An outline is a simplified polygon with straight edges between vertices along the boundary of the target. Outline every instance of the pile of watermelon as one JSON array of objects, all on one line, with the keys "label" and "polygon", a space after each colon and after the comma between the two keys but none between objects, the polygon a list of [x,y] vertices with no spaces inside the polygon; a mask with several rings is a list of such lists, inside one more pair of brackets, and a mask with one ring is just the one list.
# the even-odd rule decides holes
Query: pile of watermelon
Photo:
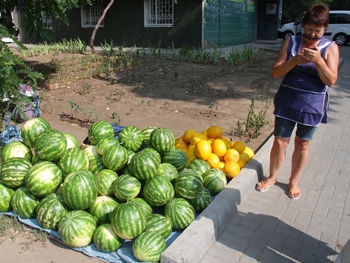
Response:
[{"label": "pile of watermelon", "polygon": [[51,128],[50,124],[43,118],[35,118],[27,121],[21,130],[23,142],[14,141],[4,146],[1,155],[0,212],[12,211],[22,219],[36,218],[42,228],[56,230],[64,243],[73,248],[85,247],[92,243],[101,251],[109,253],[118,250],[125,240],[132,240],[132,253],[138,261],[159,261],[161,253],[166,249],[166,240],[173,230],[183,231],[211,202],[212,197],[220,192],[227,184],[227,178],[221,169],[211,167],[204,160],[198,159],[188,162],[188,156],[181,150],[175,148],[175,137],[169,129],[150,126],[142,130],[134,126],[125,126],[116,137],[112,124],[102,120],[93,123],[88,130],[89,145],[79,143],[74,136]]}]

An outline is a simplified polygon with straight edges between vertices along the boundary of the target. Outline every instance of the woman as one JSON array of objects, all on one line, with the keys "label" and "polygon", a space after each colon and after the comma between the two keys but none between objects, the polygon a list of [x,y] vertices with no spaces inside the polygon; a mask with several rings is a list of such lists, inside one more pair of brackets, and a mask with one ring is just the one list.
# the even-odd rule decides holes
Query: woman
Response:
[{"label": "woman", "polygon": [[329,8],[323,4],[314,4],[307,11],[302,21],[303,35],[292,36],[284,41],[281,48],[272,70],[272,74],[274,78],[284,77],[279,89],[276,94],[274,102],[275,106],[274,112],[275,116],[274,142],[270,154],[270,173],[267,179],[258,183],[255,188],[261,192],[267,191],[270,187],[276,183],[278,172],[285,158],[287,148],[293,130],[296,124],[295,148],[292,157],[291,175],[289,181],[289,192],[288,194],[291,199],[299,199],[302,194],[298,185],[298,178],[307,161],[309,146],[314,133],[319,123],[327,123],[328,101],[329,97],[328,92],[328,87],[335,85],[338,75],[339,50],[337,45],[332,41],[322,38],[329,23]]}]

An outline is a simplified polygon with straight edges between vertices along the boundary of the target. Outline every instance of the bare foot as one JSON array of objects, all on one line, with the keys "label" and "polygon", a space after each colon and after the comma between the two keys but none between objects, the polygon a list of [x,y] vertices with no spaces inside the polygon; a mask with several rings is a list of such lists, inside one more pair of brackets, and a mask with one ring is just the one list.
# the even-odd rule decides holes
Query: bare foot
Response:
[{"label": "bare foot", "polygon": [[290,182],[289,187],[289,192],[288,194],[289,198],[294,199],[299,199],[301,197],[301,193],[300,189],[297,184],[291,184]]},{"label": "bare foot", "polygon": [[266,192],[271,186],[275,184],[276,181],[272,179],[268,178],[266,180],[262,181],[257,184],[256,185],[256,190],[260,192]]}]

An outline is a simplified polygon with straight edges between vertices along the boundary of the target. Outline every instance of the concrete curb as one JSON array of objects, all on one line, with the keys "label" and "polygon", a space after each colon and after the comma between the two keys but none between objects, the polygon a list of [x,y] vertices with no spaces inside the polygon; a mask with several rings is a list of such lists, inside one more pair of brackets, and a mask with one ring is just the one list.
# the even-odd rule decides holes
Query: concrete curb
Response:
[{"label": "concrete curb", "polygon": [[196,219],[191,225],[184,230],[181,234],[163,253],[161,257],[161,263],[194,263],[199,261],[206,252],[214,243],[217,237],[221,234],[232,217],[237,213],[240,206],[253,190],[260,178],[266,175],[269,169],[269,156],[273,141],[273,135],[268,139],[251,160],[241,171],[238,176],[231,180],[229,184],[220,193],[213,201]]}]

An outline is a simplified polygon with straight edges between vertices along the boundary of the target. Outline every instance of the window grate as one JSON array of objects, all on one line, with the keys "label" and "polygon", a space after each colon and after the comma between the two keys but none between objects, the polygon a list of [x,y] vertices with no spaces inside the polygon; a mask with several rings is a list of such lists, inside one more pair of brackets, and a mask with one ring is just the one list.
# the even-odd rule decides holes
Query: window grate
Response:
[{"label": "window grate", "polygon": [[145,10],[145,27],[168,27],[173,26],[174,16],[174,7],[173,0],[145,0],[144,4]]},{"label": "window grate", "polygon": [[[95,4],[91,6],[86,3],[82,3],[81,6],[81,19],[82,27],[95,27],[95,26],[97,23],[102,14],[103,10],[102,0],[99,5],[97,4]],[[102,19],[101,25],[100,23],[99,27],[103,27],[104,26],[104,22]]]}]

